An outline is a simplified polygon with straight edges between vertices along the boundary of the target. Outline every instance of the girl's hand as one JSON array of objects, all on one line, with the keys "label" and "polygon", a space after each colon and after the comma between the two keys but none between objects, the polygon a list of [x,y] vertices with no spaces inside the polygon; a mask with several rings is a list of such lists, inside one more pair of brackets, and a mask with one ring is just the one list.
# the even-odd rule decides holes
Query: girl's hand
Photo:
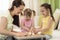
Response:
[{"label": "girl's hand", "polygon": [[35,34],[39,32],[39,31],[38,27],[37,29],[34,29],[34,32]]},{"label": "girl's hand", "polygon": [[30,29],[24,26],[22,27],[20,27],[26,30],[27,31],[31,30]]}]

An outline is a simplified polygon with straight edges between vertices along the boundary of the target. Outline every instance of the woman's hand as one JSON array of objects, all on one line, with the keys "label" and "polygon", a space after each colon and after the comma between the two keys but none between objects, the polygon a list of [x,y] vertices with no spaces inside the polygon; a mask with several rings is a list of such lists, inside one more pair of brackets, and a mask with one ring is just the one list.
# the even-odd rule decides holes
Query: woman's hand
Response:
[{"label": "woman's hand", "polygon": [[19,32],[21,33],[16,33],[16,35],[14,36],[20,37],[27,36],[28,33],[26,32]]}]

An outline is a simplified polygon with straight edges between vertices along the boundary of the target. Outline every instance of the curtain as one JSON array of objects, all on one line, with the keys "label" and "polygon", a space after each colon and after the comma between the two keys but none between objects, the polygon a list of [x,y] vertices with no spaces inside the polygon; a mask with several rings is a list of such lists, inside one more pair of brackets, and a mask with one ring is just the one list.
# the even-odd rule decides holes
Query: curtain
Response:
[{"label": "curtain", "polygon": [[24,1],[26,6],[25,7],[25,8],[29,8],[36,11],[37,14],[36,15],[39,13],[39,7],[38,3],[39,5],[38,0],[22,0]]},{"label": "curtain", "polygon": [[53,12],[58,8],[60,8],[60,0],[39,0],[40,4],[44,3],[48,3],[51,4]]},{"label": "curtain", "polygon": [[26,6],[27,9],[27,7],[35,10],[36,10],[36,14],[39,15],[40,13],[39,9],[40,5],[44,3],[48,3],[51,4],[53,12],[58,8],[60,8],[60,0],[22,0],[25,2]]},{"label": "curtain", "polygon": [[[39,9],[40,5],[44,3],[48,3],[51,4],[53,12],[58,8],[60,8],[60,0],[22,0],[24,1],[26,5],[25,8],[30,8],[36,11],[36,14],[39,15]],[[11,7],[11,4],[13,0],[0,0],[0,10],[5,10]]]}]

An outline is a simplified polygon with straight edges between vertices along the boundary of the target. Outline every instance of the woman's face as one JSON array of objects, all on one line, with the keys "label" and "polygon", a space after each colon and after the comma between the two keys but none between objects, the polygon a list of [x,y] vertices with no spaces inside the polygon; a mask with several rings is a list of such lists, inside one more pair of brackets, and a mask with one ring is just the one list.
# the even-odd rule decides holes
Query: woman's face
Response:
[{"label": "woman's face", "polygon": [[24,5],[19,5],[21,6],[17,7],[14,6],[15,15],[19,15],[23,10],[24,9]]},{"label": "woman's face", "polygon": [[40,7],[40,11],[43,16],[47,16],[49,14],[47,9],[44,7]]}]

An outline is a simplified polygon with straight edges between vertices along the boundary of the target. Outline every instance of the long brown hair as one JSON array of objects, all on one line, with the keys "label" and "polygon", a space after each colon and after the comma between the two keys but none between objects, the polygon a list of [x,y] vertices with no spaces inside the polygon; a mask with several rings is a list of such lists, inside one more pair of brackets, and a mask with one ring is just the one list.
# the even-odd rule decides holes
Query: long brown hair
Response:
[{"label": "long brown hair", "polygon": [[50,10],[50,15],[55,22],[55,20],[53,16],[51,5],[47,3],[45,3],[41,5],[41,7],[45,7],[45,8]]}]

